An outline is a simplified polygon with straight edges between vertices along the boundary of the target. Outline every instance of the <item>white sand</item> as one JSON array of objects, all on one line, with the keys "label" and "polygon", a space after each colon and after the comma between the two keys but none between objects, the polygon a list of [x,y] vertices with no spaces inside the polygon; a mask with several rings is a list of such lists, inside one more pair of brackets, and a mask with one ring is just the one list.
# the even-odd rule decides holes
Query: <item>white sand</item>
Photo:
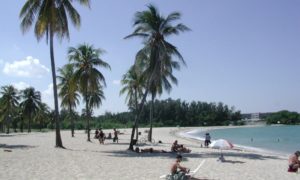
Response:
[{"label": "white sand", "polygon": [[[63,144],[67,149],[54,148],[55,132],[42,133],[20,134],[14,134],[7,136],[0,133],[0,179],[26,179],[30,180],[35,179],[73,179],[128,180],[159,179],[160,175],[168,173],[171,163],[174,162],[176,154],[170,153],[142,153],[138,154],[133,152],[127,151],[131,129],[120,130],[126,134],[119,136],[119,144],[112,143],[112,140],[107,140],[105,145],[100,145],[98,141],[92,138],[92,142],[86,142],[86,135],[81,131],[76,131],[74,139],[70,135],[70,131],[62,131],[62,136]],[[206,159],[205,163],[197,173],[195,177],[205,177],[209,179],[236,180],[287,180],[300,179],[300,174],[292,173],[287,173],[287,157],[281,157],[274,155],[250,152],[246,152],[233,150],[224,152],[227,162],[222,163],[217,161],[219,154],[219,150],[204,148],[200,148],[200,142],[178,137],[177,132],[178,128],[156,128],[153,132],[153,136],[156,141],[161,140],[163,144],[149,144],[140,148],[143,148],[152,146],[156,149],[170,150],[171,145],[174,140],[178,138],[179,143],[183,144],[192,150],[192,153],[187,154],[183,154],[184,158],[183,165],[193,169],[204,159]],[[144,129],[141,129],[142,135],[144,135]],[[12,150],[12,152],[8,152],[4,150]]]}]

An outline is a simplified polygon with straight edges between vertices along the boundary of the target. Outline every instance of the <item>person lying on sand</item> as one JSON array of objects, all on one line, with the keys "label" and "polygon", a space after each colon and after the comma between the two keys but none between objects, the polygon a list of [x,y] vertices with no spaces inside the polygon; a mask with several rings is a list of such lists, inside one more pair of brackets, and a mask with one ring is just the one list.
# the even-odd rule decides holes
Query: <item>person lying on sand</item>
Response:
[{"label": "person lying on sand", "polygon": [[181,144],[182,145],[178,144],[178,142],[176,139],[172,145],[171,150],[173,152],[189,153],[191,152],[191,150],[185,147]]},{"label": "person lying on sand", "polygon": [[169,151],[161,150],[157,150],[152,148],[148,148],[140,149],[137,147],[135,148],[135,152],[140,153],[166,153]]},{"label": "person lying on sand", "polygon": [[177,155],[176,160],[174,164],[172,164],[171,169],[171,175],[170,175],[166,178],[169,180],[200,180],[200,179],[192,177],[189,175],[187,175],[189,172],[191,170],[183,166],[181,166],[180,162],[182,161],[182,157],[181,155]]},{"label": "person lying on sand", "polygon": [[298,170],[300,167],[300,160],[299,162],[300,151],[296,151],[294,154],[289,157],[289,166],[288,171],[291,172],[298,172]]}]

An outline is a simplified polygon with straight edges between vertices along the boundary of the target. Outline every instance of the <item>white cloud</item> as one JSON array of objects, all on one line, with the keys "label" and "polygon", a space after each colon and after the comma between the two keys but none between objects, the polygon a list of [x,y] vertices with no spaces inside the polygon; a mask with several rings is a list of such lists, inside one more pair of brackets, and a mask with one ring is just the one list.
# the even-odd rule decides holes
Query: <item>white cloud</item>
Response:
[{"label": "white cloud", "polygon": [[49,68],[48,68],[40,63],[39,59],[34,59],[33,57],[29,56],[24,59],[19,61],[15,61],[12,63],[5,63],[4,70],[3,68],[3,73],[7,75],[23,77],[36,77],[40,78],[44,76],[46,74],[50,72]]},{"label": "white cloud", "polygon": [[20,90],[24,90],[26,88],[30,87],[30,85],[26,83],[21,81],[22,82],[14,83],[13,82],[13,86],[17,89]]},{"label": "white cloud", "polygon": [[113,84],[118,85],[120,85],[120,80],[113,80]]},{"label": "white cloud", "polygon": [[49,105],[49,107],[53,109],[54,107],[54,101],[53,88],[53,84],[51,84],[53,83],[49,84],[47,89],[43,91],[42,91],[41,95],[42,93],[42,102],[43,102]]}]

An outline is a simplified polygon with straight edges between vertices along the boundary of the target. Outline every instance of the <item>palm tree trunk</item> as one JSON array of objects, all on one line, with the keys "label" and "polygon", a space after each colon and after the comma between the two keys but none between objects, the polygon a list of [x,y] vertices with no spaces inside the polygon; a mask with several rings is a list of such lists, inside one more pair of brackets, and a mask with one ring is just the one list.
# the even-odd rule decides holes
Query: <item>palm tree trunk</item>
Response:
[{"label": "palm tree trunk", "polygon": [[74,125],[73,114],[71,106],[71,104],[69,101],[69,110],[70,116],[71,120],[70,118],[71,124],[71,136],[74,137]]},{"label": "palm tree trunk", "polygon": [[150,109],[150,128],[148,136],[148,141],[151,142],[152,140],[152,131],[153,117],[154,105],[153,100],[154,102],[154,95],[152,94],[151,104]]},{"label": "palm tree trunk", "polygon": [[39,124],[40,128],[40,133],[42,130],[42,123],[43,125],[42,120],[41,118],[40,122],[40,126]]},{"label": "palm tree trunk", "polygon": [[129,150],[133,150],[131,151],[135,150],[133,148],[134,143],[133,141],[135,130],[138,124],[138,121],[140,118],[141,113],[144,107],[144,104],[149,91],[149,88],[147,88],[142,99],[141,103],[137,112],[135,116],[135,118],[134,125],[133,125],[131,137],[129,146]]},{"label": "palm tree trunk", "polygon": [[87,137],[88,137],[87,141],[91,141],[90,138],[90,129],[89,125],[90,127],[89,120],[89,116],[90,112],[89,114],[88,100],[87,89],[87,85],[86,88],[86,96],[85,97],[86,101],[85,99],[86,103],[86,110],[87,124]]},{"label": "palm tree trunk", "polygon": [[10,132],[10,117],[8,117],[6,121],[7,128],[5,129],[7,130],[6,133],[7,134],[11,133]]},{"label": "palm tree trunk", "polygon": [[58,99],[57,92],[56,75],[55,62],[54,57],[53,40],[53,31],[51,26],[50,31],[50,55],[51,63],[52,75],[53,85],[54,101],[55,109],[54,118],[56,126],[56,147],[63,148],[64,148],[63,146],[61,137],[60,132],[59,112],[58,107]]},{"label": "palm tree trunk", "polygon": [[31,119],[32,115],[31,112],[29,116],[28,127],[28,133],[32,132],[31,131]]},{"label": "palm tree trunk", "polygon": [[20,131],[23,133],[24,123],[24,118],[22,116],[21,119]]},{"label": "palm tree trunk", "polygon": [[[139,113],[138,112],[138,107],[137,92],[137,88],[135,88],[135,114]],[[138,127],[139,125],[137,120],[136,129],[136,140],[138,140],[138,135],[139,137],[138,131]]]}]

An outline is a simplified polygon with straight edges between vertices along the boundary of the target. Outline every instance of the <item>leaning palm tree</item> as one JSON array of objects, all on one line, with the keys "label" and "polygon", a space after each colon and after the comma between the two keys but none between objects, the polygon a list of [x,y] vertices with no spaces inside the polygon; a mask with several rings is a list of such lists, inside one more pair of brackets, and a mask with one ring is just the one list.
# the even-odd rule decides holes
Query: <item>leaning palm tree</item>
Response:
[{"label": "leaning palm tree", "polygon": [[91,112],[92,105],[90,104],[92,96],[96,93],[97,94],[102,87],[106,86],[105,79],[103,75],[97,68],[102,67],[110,69],[109,64],[102,60],[100,56],[104,51],[100,49],[96,49],[91,45],[85,44],[81,44],[76,48],[70,47],[68,51],[68,56],[70,61],[73,65],[75,69],[74,76],[75,79],[78,83],[80,92],[83,96],[86,107],[85,106],[86,112],[86,120],[87,122],[86,127],[88,136],[87,140],[90,141],[90,127],[89,123]]},{"label": "leaning palm tree", "polygon": [[[127,73],[123,75],[123,77],[121,81],[121,83],[123,87],[120,91],[120,95],[127,93],[126,97],[125,101],[126,101],[129,108],[133,110],[134,114],[137,114],[138,112],[138,103],[142,96],[143,90],[144,80],[139,67],[137,66],[132,66],[128,71]],[[136,140],[138,140],[138,125],[137,123],[136,132]]]},{"label": "leaning palm tree", "polygon": [[9,129],[10,125],[11,122],[14,117],[13,117],[16,113],[19,103],[19,97],[17,89],[15,88],[11,85],[7,86],[5,86],[1,87],[0,95],[1,93],[2,95],[2,97],[0,99],[0,119],[5,120],[6,120],[7,133],[9,133]]},{"label": "leaning palm tree", "polygon": [[59,120],[58,99],[57,95],[56,74],[53,43],[55,34],[59,39],[63,39],[65,37],[69,38],[69,34],[68,19],[78,28],[80,27],[80,16],[76,9],[74,8],[73,3],[74,1],[78,2],[82,5],[89,6],[90,4],[90,0],[27,0],[22,8],[20,13],[21,23],[21,28],[24,33],[29,30],[32,25],[36,20],[34,31],[37,40],[40,40],[45,34],[46,36],[47,42],[50,41],[50,54],[52,74],[53,86],[54,99],[55,113],[54,117],[56,126],[56,147],[60,147],[63,148],[60,132]]},{"label": "leaning palm tree", "polygon": [[58,87],[60,91],[59,92],[59,96],[61,99],[61,106],[68,109],[71,122],[71,136],[74,137],[74,127],[73,111],[77,104],[79,104],[79,99],[78,84],[75,82],[74,77],[74,68],[72,64],[67,64],[62,68],[58,69],[58,71],[60,75],[58,76],[57,77],[60,82],[59,81]]},{"label": "leaning palm tree", "polygon": [[[184,59],[175,46],[168,42],[166,38],[172,35],[177,35],[181,32],[188,31],[189,29],[188,27],[180,23],[173,26],[173,22],[180,19],[181,15],[179,12],[174,12],[165,17],[160,14],[156,7],[152,5],[148,5],[148,10],[136,13],[134,19],[134,23],[133,25],[135,28],[133,33],[125,37],[125,39],[135,37],[143,38],[144,46],[137,54],[137,60],[141,57],[149,56],[149,65],[148,70],[150,75],[147,81],[146,85],[146,89],[138,109],[139,113],[140,114],[142,110],[152,82],[155,77],[155,73],[159,67],[159,63],[163,61],[170,56],[170,58],[177,57],[185,65]],[[135,128],[140,115],[138,115],[135,118],[135,122],[132,130],[131,141],[129,147],[129,149],[133,150],[133,140]]]},{"label": "leaning palm tree", "polygon": [[41,94],[39,91],[35,91],[35,89],[31,87],[24,89],[21,93],[22,98],[22,102],[20,104],[21,107],[24,115],[28,120],[28,132],[31,132],[31,125],[33,117],[35,116],[38,111],[40,106],[41,106]]}]

